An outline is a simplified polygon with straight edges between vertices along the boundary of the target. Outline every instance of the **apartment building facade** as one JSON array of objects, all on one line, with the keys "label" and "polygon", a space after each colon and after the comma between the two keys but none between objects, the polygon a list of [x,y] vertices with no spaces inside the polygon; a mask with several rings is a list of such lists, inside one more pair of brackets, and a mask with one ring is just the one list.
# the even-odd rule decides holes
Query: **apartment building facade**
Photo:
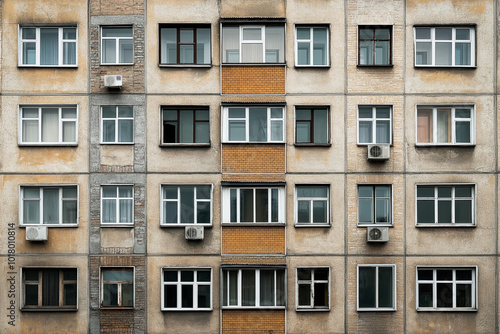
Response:
[{"label": "apartment building facade", "polygon": [[0,170],[2,207],[0,253],[0,332],[11,333],[259,333],[410,333],[433,332],[493,333],[499,329],[498,127],[498,26],[500,14],[498,0],[37,0],[3,0],[0,6],[0,78]]}]

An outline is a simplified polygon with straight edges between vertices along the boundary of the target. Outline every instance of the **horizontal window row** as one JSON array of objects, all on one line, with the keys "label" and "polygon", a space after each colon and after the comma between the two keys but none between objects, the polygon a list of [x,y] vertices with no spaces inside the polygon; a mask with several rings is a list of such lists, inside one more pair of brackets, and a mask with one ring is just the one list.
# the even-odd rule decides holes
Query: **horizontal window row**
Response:
[{"label": "horizontal window row", "polygon": [[[223,64],[253,64],[258,63],[285,64],[285,24],[278,22],[256,24],[223,23],[221,35],[222,51],[221,59]],[[416,67],[474,67],[476,50],[475,41],[475,26],[415,26],[414,31],[414,63]],[[76,26],[47,26],[19,25],[19,66],[49,66],[77,67],[77,41],[78,31]],[[212,34],[210,24],[159,24],[159,66],[211,66]],[[296,24],[294,33],[295,67],[328,67],[330,63],[330,28],[329,24],[306,25]],[[357,66],[392,66],[394,45],[393,26],[379,26],[359,25],[357,33]],[[101,26],[100,31],[101,65],[134,65],[134,30],[132,25],[124,26]]]},{"label": "horizontal window row", "polygon": [[[451,145],[475,145],[475,105],[416,105],[416,145],[428,146]],[[19,145],[77,145],[78,121],[78,109],[76,105],[20,105],[19,110]],[[247,107],[239,106],[222,106],[222,143],[283,143],[285,139],[285,125],[286,113],[284,105]],[[161,128],[160,145],[210,145],[210,112],[207,106],[162,106],[161,111]],[[362,145],[374,143],[381,144],[393,144],[393,108],[389,105],[359,105],[357,112],[357,144]],[[295,145],[328,145],[331,141],[331,121],[330,108],[326,106],[295,106]],[[133,106],[101,106],[101,144],[134,144],[134,117]]]},{"label": "horizontal window row", "polygon": [[[223,309],[285,309],[287,302],[287,271],[285,267],[276,266],[258,267],[243,267],[235,265],[221,268],[221,303]],[[477,266],[416,266],[416,311],[477,311]],[[40,268],[22,267],[21,271],[22,279],[22,295],[21,310],[28,311],[78,310],[78,268]],[[161,273],[161,311],[211,311],[213,307],[213,278],[212,267],[187,268],[163,267]],[[396,264],[357,264],[357,311],[397,311]],[[330,311],[332,281],[330,267],[297,267],[295,273],[296,311]],[[100,308],[133,308],[135,304],[135,267],[100,267]]]},{"label": "horizontal window row", "polygon": [[[476,186],[472,184],[416,184],[416,226],[476,226]],[[285,224],[285,186],[222,186],[222,224]],[[78,225],[78,187],[74,185],[46,185],[40,186],[30,185],[20,187],[20,224],[24,226],[30,225],[65,226]],[[161,188],[161,226],[183,226],[193,224],[211,226],[213,219],[213,184],[163,184]],[[374,225],[389,226],[394,225],[393,212],[393,190],[391,184],[357,184],[357,222],[359,226],[370,226]],[[294,221],[297,226],[330,226],[331,201],[329,185],[315,184],[295,185],[294,202]],[[119,224],[134,225],[134,190],[132,185],[102,185],[101,190],[101,224],[115,226]]]}]

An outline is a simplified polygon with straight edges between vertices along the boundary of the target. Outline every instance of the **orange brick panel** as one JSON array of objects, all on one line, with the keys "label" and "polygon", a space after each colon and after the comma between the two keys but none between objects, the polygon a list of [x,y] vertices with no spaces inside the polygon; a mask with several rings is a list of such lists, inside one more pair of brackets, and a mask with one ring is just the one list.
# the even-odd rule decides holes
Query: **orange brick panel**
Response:
[{"label": "orange brick panel", "polygon": [[285,310],[222,310],[222,333],[263,333],[267,334],[271,333],[275,334],[280,333],[285,333]]},{"label": "orange brick panel", "polygon": [[222,173],[285,173],[285,144],[222,144]]},{"label": "orange brick panel", "polygon": [[285,227],[251,226],[224,226],[222,232],[222,254],[285,254]]},{"label": "orange brick panel", "polygon": [[133,310],[101,310],[100,317],[100,325],[101,333],[106,334],[134,334],[134,315]]},{"label": "orange brick panel", "polygon": [[222,66],[222,94],[285,94],[285,66]]}]

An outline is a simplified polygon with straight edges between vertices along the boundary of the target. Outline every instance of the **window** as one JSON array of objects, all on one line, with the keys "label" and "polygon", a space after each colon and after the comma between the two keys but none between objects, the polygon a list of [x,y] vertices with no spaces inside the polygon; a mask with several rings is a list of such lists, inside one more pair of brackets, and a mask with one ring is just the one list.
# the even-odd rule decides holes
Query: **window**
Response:
[{"label": "window", "polygon": [[475,225],[475,185],[417,185],[417,225],[446,226],[460,226]]},{"label": "window", "polygon": [[133,205],[134,201],[133,196],[133,186],[101,186],[101,224],[134,224],[133,215]]},{"label": "window", "polygon": [[223,63],[285,63],[285,50],[284,25],[224,25],[222,28],[222,55]]},{"label": "window", "polygon": [[162,185],[161,189],[162,197],[162,213],[161,224],[164,225],[176,226],[188,224],[212,225],[212,185]]},{"label": "window", "polygon": [[476,267],[460,267],[456,268],[444,267],[435,268],[425,267],[417,267],[417,311],[477,311],[477,297],[476,293],[477,271]]},{"label": "window", "polygon": [[210,127],[209,116],[209,109],[205,107],[176,108],[172,107],[163,107],[162,112],[163,125],[162,128],[162,144],[207,144],[210,142],[209,131]]},{"label": "window", "polygon": [[322,185],[301,185],[296,187],[296,224],[309,226],[318,225],[329,225],[329,187]]},{"label": "window", "polygon": [[23,310],[43,310],[47,311],[56,310],[70,310],[75,311],[77,308],[77,268],[22,268],[22,286],[23,290],[22,305]]},{"label": "window", "polygon": [[475,29],[472,27],[415,27],[415,66],[420,67],[440,66],[445,67],[471,67],[475,66]]},{"label": "window", "polygon": [[329,298],[330,272],[329,268],[297,268],[297,309],[304,310],[310,309],[315,310],[329,310]]},{"label": "window", "polygon": [[357,265],[357,272],[358,277],[357,292],[358,297],[357,304],[357,311],[396,311],[396,265]]},{"label": "window", "polygon": [[226,142],[284,142],[284,107],[268,107],[263,106],[259,107],[224,107],[224,122],[225,128],[223,134],[223,140]]},{"label": "window", "polygon": [[73,105],[65,106],[20,106],[20,139],[19,144],[38,145],[77,145],[77,107]]},{"label": "window", "polygon": [[224,308],[285,308],[285,269],[252,269],[223,269],[222,273],[223,289],[222,295]]},{"label": "window", "polygon": [[101,64],[133,64],[134,55],[133,54],[133,28],[125,26],[123,27],[102,27],[101,32],[101,51],[102,53]]},{"label": "window", "polygon": [[358,106],[358,144],[392,144],[392,110],[391,106]]},{"label": "window", "polygon": [[27,26],[25,27],[19,27],[19,33],[18,62],[19,66],[61,67],[77,67],[77,27],[72,26],[62,27],[37,27]]},{"label": "window", "polygon": [[295,49],[296,55],[295,66],[329,66],[329,49],[328,45],[329,35],[327,27],[310,27],[296,26],[296,38]]},{"label": "window", "polygon": [[417,106],[417,145],[472,145],[475,143],[474,136],[474,117],[475,111],[473,106]]},{"label": "window", "polygon": [[358,29],[358,58],[358,65],[375,66],[385,66],[392,65],[392,27],[388,26],[359,26]]},{"label": "window", "polygon": [[264,224],[269,223],[284,223],[284,187],[242,187],[238,188],[226,187],[223,190],[223,223],[260,223]]},{"label": "window", "polygon": [[101,268],[101,307],[134,307],[134,272],[133,268]]},{"label": "window", "polygon": [[21,225],[47,224],[48,225],[77,225],[77,217],[78,191],[77,186],[22,186],[20,190],[21,194],[21,205],[20,215]]},{"label": "window", "polygon": [[329,110],[325,107],[301,107],[296,109],[296,144],[325,144],[329,143]]},{"label": "window", "polygon": [[390,185],[358,185],[358,224],[361,225],[375,224],[392,225],[392,210],[391,187]]},{"label": "window", "polygon": [[162,295],[162,310],[169,311],[200,311],[212,309],[212,272],[210,268],[188,269],[163,268],[163,277],[162,286],[163,284]]},{"label": "window", "polygon": [[134,125],[133,110],[133,106],[102,106],[102,142],[107,144],[112,143],[118,144],[119,143],[124,143],[129,144],[134,142],[133,134],[134,132],[133,125]]},{"label": "window", "polygon": [[191,26],[187,25],[183,26],[160,25],[160,65],[209,65],[211,62],[211,30],[209,25],[205,26]]}]

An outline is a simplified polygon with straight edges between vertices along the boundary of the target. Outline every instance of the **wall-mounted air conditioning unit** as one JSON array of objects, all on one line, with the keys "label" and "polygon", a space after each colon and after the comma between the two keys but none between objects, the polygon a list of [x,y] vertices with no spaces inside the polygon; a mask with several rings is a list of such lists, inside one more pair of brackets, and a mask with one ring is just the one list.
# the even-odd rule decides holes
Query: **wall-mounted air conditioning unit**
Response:
[{"label": "wall-mounted air conditioning unit", "polygon": [[388,144],[369,144],[367,148],[367,156],[368,160],[388,160],[390,157],[390,145]]},{"label": "wall-mounted air conditioning unit", "polygon": [[47,230],[48,232],[47,226],[29,226],[27,227],[26,228],[26,240],[31,241],[47,241],[48,234]]},{"label": "wall-mounted air conditioning unit", "polygon": [[388,242],[389,240],[389,228],[387,227],[367,227],[367,242]]},{"label": "wall-mounted air conditioning unit", "polygon": [[122,86],[122,76],[120,75],[105,75],[104,78],[104,86],[110,88],[121,88]]},{"label": "wall-mounted air conditioning unit", "polygon": [[202,226],[186,226],[185,229],[185,239],[190,240],[203,240],[204,238],[204,227]]}]

